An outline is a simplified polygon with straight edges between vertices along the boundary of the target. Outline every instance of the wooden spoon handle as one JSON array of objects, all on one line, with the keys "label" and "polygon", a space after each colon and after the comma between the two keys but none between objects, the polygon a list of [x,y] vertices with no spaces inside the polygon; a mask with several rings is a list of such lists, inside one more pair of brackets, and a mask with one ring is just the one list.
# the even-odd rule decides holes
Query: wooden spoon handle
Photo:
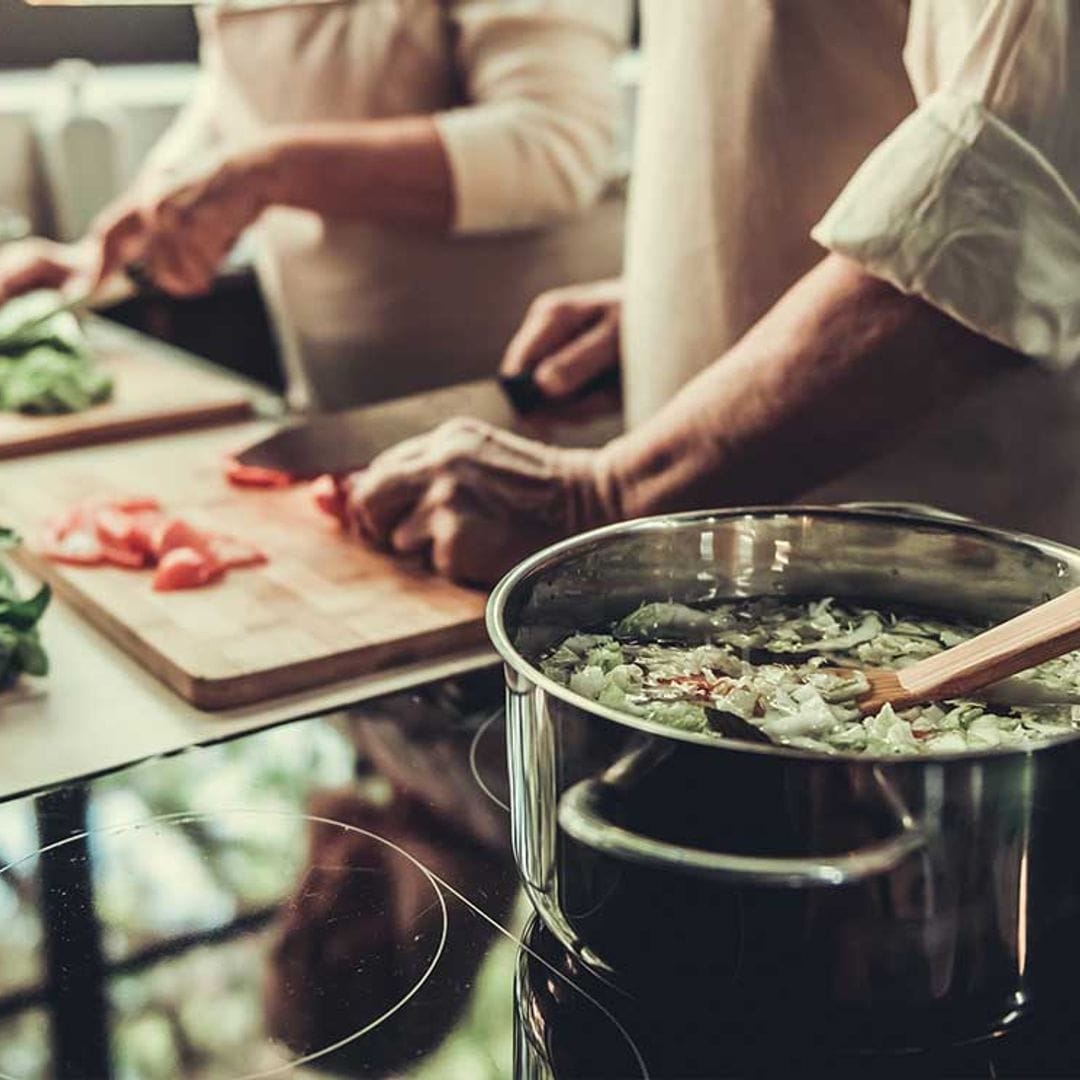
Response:
[{"label": "wooden spoon handle", "polygon": [[903,690],[915,700],[933,700],[964,695],[1080,647],[1080,588],[1075,588],[942,653],[916,663],[898,673]]}]

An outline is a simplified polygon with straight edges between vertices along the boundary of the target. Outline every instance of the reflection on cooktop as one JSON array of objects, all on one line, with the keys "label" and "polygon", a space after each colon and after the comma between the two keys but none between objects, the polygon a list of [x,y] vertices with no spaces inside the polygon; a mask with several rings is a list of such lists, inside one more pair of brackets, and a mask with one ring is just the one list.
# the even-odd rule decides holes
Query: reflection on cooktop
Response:
[{"label": "reflection on cooktop", "polygon": [[822,1057],[821,1037],[795,1037],[789,1016],[776,1016],[768,1032],[739,1030],[706,977],[629,993],[592,976],[535,921],[520,890],[511,852],[500,671],[492,670],[380,699],[346,714],[296,723],[150,762],[82,784],[0,804],[0,1080],[227,1080],[259,1076],[392,1077],[413,1080],[556,1080],[757,1076],[1023,1078],[1080,1076],[1080,1029],[1067,994],[1062,1011],[994,1042],[916,1058]]},{"label": "reflection on cooktop", "polygon": [[302,1065],[306,1075],[497,1078],[512,1075],[512,977],[517,938],[525,916],[509,849],[506,813],[484,791],[506,790],[501,727],[493,720],[502,692],[497,673],[483,674],[378,701],[348,715],[294,724],[135,767],[113,775],[0,807],[0,1078],[228,1078],[283,1075]]},{"label": "reflection on cooktop", "polygon": [[[308,830],[312,855],[275,920],[267,921],[272,932],[258,935],[267,943],[264,989],[267,1023],[263,1033],[246,1016],[248,1040],[238,1075],[248,1078],[270,1075],[333,1053],[378,1027],[406,1005],[431,977],[445,949],[448,924],[446,900],[430,871],[391,840],[348,823],[272,810],[229,809],[213,813],[176,813],[68,837],[0,869],[0,876],[17,872],[85,878],[95,864],[152,868],[170,895],[167,919],[173,930],[212,930],[215,920],[235,917],[236,909],[224,896],[220,907],[203,907],[195,890],[187,889],[190,873],[211,872],[191,857],[200,847],[198,834],[214,834],[221,840],[214,857],[229,860],[232,844],[262,832]],[[338,900],[336,918],[368,937],[350,969],[353,977],[334,979],[332,997],[320,993],[320,972],[309,954],[298,957],[294,941],[303,935],[310,913],[332,894]],[[391,933],[382,934],[396,896],[406,893],[421,910],[409,913],[410,938],[405,944]],[[297,1002],[311,1003],[313,990],[317,999],[326,996],[334,1001],[334,1019],[345,1026],[328,1030],[310,1023],[310,1009],[297,1010]],[[75,929],[95,913],[77,909],[86,896],[77,894],[66,906],[61,931]],[[42,870],[41,862],[62,862],[57,870]],[[221,1018],[206,1015],[205,1020],[214,1026]],[[267,1046],[254,1046],[257,1038],[266,1038]],[[274,1045],[273,1035],[281,1036],[281,1045]]]},{"label": "reflection on cooktop", "polygon": [[[477,783],[492,802],[509,814],[509,788],[505,762],[505,745],[503,741],[504,708],[500,705],[478,728],[470,746],[470,768]],[[491,750],[493,744],[498,754],[497,768]]]}]

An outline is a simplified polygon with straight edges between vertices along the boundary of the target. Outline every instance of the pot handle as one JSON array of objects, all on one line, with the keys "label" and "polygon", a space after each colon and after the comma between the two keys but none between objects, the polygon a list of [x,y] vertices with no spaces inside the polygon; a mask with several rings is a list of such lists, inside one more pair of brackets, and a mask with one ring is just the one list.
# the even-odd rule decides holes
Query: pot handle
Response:
[{"label": "pot handle", "polygon": [[714,852],[678,845],[648,837],[611,822],[603,812],[604,793],[613,786],[598,778],[585,779],[567,790],[560,801],[558,815],[560,825],[574,839],[594,850],[637,863],[741,885],[784,887],[839,886],[856,883],[892,870],[927,845],[927,836],[908,811],[900,797],[879,768],[874,770],[874,777],[884,797],[897,816],[899,831],[894,836],[842,854],[815,856],[755,856]]},{"label": "pot handle", "polygon": [[902,501],[853,501],[840,504],[840,509],[859,511],[899,513],[949,522],[971,523],[975,520],[970,517],[945,510],[930,504]]}]

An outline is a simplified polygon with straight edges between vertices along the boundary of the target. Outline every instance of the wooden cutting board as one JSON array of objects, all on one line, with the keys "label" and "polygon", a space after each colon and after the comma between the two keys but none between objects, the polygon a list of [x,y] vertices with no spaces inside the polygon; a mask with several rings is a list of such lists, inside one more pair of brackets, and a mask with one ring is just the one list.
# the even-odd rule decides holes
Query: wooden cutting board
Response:
[{"label": "wooden cutting board", "polygon": [[112,400],[80,413],[42,417],[0,412],[0,459],[205,425],[239,420],[251,416],[251,392],[243,383],[224,375],[182,352],[105,320],[91,319],[85,324],[90,343],[101,365],[115,380]]},{"label": "wooden cutting board", "polygon": [[[222,478],[222,459],[270,431],[267,422],[252,422],[20,459],[1,466],[0,523],[16,527],[26,540],[16,557],[179,694],[201,708],[218,709],[248,704],[405,662],[429,658],[484,641],[484,595],[434,577],[417,564],[382,556],[342,536],[336,524],[314,508],[306,487],[277,491],[235,489]],[[87,497],[150,494],[194,524],[233,534],[257,544],[270,558],[265,567],[232,571],[220,583],[189,592],[154,593],[149,571],[60,566],[33,553],[44,520]]]}]

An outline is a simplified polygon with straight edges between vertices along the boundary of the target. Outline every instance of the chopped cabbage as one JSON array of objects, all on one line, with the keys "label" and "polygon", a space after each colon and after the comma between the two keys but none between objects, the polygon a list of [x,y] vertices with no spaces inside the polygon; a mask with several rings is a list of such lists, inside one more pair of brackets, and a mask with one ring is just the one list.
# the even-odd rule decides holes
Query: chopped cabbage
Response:
[{"label": "chopped cabbage", "polygon": [[[946,754],[973,750],[1025,748],[1080,731],[1080,706],[1063,703],[1080,694],[1080,653],[1072,653],[1041,665],[1022,676],[1046,692],[1048,704],[1009,707],[968,700],[928,704],[898,711],[887,705],[872,717],[862,717],[855,701],[869,686],[859,667],[899,668],[937,653],[981,631],[975,624],[844,605],[828,597],[807,601],[758,598],[699,609],[676,603],[647,603],[616,624],[610,634],[576,634],[567,638],[540,662],[545,674],[592,701],[674,728],[726,738],[710,727],[706,707],[735,715],[761,729],[773,742],[815,751],[895,755]],[[821,668],[849,668],[845,674]],[[768,662],[751,662],[763,653]]]}]

